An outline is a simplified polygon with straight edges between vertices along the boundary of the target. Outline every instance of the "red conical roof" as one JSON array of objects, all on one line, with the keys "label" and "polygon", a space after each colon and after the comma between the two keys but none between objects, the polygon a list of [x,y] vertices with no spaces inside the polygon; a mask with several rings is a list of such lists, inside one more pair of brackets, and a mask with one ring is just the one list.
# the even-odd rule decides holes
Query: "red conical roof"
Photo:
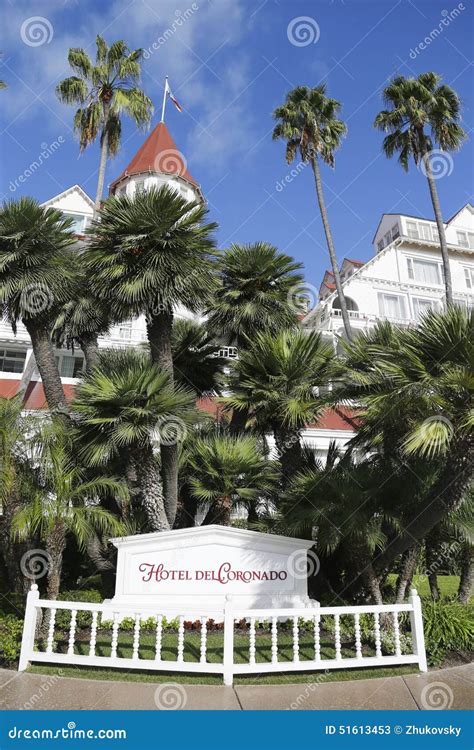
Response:
[{"label": "red conical roof", "polygon": [[164,123],[160,122],[155,127],[121,175],[110,184],[110,192],[114,191],[115,186],[126,177],[143,173],[156,172],[178,176],[190,183],[195,187],[199,188],[199,184],[195,181],[188,171],[185,157],[177,147],[168,129]]}]

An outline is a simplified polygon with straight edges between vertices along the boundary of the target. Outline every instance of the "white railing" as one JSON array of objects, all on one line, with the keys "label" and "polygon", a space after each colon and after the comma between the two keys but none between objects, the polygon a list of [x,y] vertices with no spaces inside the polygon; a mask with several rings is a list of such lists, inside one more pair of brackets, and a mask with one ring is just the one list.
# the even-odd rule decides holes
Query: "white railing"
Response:
[{"label": "white railing", "polygon": [[[122,605],[42,600],[35,583],[28,594],[18,671],[25,670],[31,661],[111,668],[222,674],[226,685],[232,685],[234,674],[327,670],[347,668],[417,664],[422,672],[427,670],[420,598],[413,588],[408,604],[400,604],[324,607],[298,608],[250,609],[240,607],[228,596],[223,608],[205,611],[188,609],[176,618],[176,610],[137,608]],[[217,624],[222,637],[212,633]],[[194,629],[194,633],[187,632],[188,620]],[[41,630],[37,632],[42,610],[43,616]]]}]

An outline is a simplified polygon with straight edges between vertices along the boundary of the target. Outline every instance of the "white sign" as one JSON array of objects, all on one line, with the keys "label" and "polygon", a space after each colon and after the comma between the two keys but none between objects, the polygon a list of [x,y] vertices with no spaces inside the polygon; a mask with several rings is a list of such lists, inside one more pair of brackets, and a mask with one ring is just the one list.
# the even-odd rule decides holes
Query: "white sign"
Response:
[{"label": "white sign", "polygon": [[111,539],[118,550],[117,573],[114,602],[143,606],[184,607],[222,607],[227,595],[237,597],[243,607],[304,606],[308,603],[305,569],[306,551],[314,544],[310,541],[214,525],[209,526]]}]

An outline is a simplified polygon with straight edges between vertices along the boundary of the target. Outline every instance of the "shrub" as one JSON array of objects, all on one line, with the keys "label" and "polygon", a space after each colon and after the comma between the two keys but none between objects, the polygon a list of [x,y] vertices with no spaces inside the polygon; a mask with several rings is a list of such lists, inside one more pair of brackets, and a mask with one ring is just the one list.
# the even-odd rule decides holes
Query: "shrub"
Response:
[{"label": "shrub", "polygon": [[23,626],[23,621],[13,615],[0,615],[0,663],[5,664],[9,664],[15,661],[19,658]]},{"label": "shrub", "polygon": [[[58,598],[59,601],[86,602],[89,603],[101,603],[103,599],[101,593],[95,589],[87,590],[67,590],[61,593]],[[58,628],[65,629],[69,627],[71,615],[70,611],[66,610],[58,610],[56,614],[56,623]],[[92,621],[92,613],[87,611],[78,611],[76,622],[78,628],[89,627]]]},{"label": "shrub", "polygon": [[457,602],[443,601],[435,601],[428,599],[423,602],[423,613],[425,640],[428,661],[432,666],[440,663],[449,651],[468,651],[474,642],[474,607]]}]

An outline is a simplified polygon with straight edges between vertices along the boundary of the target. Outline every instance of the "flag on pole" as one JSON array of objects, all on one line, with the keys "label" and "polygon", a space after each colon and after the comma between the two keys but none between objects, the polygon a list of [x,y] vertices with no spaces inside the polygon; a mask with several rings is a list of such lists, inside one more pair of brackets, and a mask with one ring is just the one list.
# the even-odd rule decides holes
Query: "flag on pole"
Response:
[{"label": "flag on pole", "polygon": [[178,101],[174,96],[167,81],[166,82],[166,92],[168,96],[180,113],[184,110]]}]

